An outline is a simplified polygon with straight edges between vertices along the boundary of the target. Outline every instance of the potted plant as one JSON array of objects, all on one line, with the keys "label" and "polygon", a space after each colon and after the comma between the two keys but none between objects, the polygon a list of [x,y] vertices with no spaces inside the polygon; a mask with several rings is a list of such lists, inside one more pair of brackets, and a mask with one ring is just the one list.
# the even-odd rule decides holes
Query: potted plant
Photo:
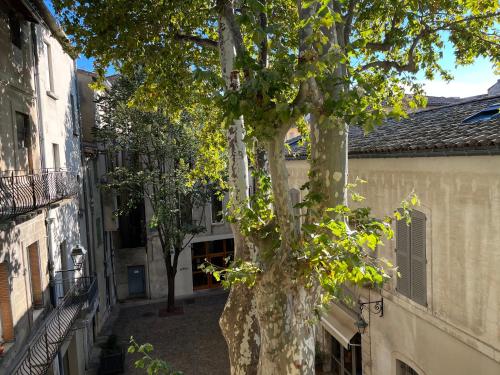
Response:
[{"label": "potted plant", "polygon": [[122,347],[118,342],[118,337],[115,335],[110,335],[105,343],[101,345],[101,350],[99,371],[99,375],[119,374],[124,372],[124,351]]}]

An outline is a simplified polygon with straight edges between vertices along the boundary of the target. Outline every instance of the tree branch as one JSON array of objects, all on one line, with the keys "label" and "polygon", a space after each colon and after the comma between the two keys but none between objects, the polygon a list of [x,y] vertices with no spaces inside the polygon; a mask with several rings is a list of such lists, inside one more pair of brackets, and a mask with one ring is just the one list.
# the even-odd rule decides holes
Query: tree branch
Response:
[{"label": "tree branch", "polygon": [[180,41],[189,41],[204,47],[215,48],[219,47],[218,46],[218,41],[212,40],[213,39],[204,38],[192,35],[189,35],[177,33],[176,35],[175,33],[175,38]]},{"label": "tree branch", "polygon": [[350,0],[349,3],[347,12],[345,17],[344,18],[344,45],[348,45],[350,36],[351,35],[353,18],[354,18],[355,8],[359,0]]}]

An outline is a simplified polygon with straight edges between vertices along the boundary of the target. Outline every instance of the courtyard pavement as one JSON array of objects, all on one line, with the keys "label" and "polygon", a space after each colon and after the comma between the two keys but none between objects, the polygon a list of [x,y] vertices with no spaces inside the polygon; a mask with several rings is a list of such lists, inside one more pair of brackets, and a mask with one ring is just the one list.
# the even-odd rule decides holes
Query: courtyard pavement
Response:
[{"label": "courtyard pavement", "polygon": [[[158,313],[160,309],[165,308],[167,302],[144,303],[139,301],[121,305],[118,317],[113,325],[113,333],[117,335],[126,348],[131,335],[140,344],[148,342],[154,346],[153,356],[165,360],[172,365],[174,369],[181,371],[186,375],[229,375],[229,364],[226,344],[219,327],[218,321],[228,294],[219,290],[196,295],[192,298],[177,301],[177,306],[184,306],[184,314],[159,318]],[[146,375],[144,370],[134,368],[133,362],[140,357],[136,354],[127,354],[125,361],[126,375]]]}]

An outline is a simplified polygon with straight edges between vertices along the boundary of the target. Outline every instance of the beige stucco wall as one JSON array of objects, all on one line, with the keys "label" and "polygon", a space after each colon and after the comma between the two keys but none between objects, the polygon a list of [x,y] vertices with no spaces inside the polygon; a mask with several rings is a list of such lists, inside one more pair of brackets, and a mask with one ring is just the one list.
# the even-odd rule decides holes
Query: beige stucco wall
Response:
[{"label": "beige stucco wall", "polygon": [[[13,222],[0,227],[0,262],[8,262],[10,269],[10,277],[9,281],[11,293],[10,297],[13,321],[15,332],[15,343],[9,345],[3,361],[0,365],[0,372],[10,365],[12,359],[18,351],[22,349],[23,342],[30,333],[31,318],[36,325],[43,310],[33,311],[30,269],[28,253],[28,246],[37,242],[38,249],[42,291],[44,305],[50,304],[50,300],[48,287],[49,283],[47,242],[44,217],[42,213],[17,225]],[[0,338],[2,332],[0,323]]]},{"label": "beige stucco wall", "polygon": [[[418,209],[427,215],[427,274],[428,306],[421,306],[395,292],[396,279],[392,279],[384,289],[385,305],[384,318],[371,318],[370,329],[372,342],[371,351],[373,362],[372,374],[389,375],[396,374],[394,352],[400,352],[423,374],[500,374],[500,275],[497,271],[500,266],[500,156],[473,156],[465,157],[350,159],[349,176],[352,181],[358,176],[369,182],[357,190],[366,197],[366,205],[372,207],[374,214],[379,216],[390,213],[412,190],[418,195],[422,204]],[[291,187],[300,187],[306,180],[308,165],[306,161],[288,161]],[[380,249],[380,254],[395,263],[395,240]]]},{"label": "beige stucco wall", "polygon": [[30,117],[30,125],[33,161],[33,169],[40,169],[36,104],[34,90],[32,48],[29,26],[26,22],[22,24],[23,38],[22,50],[11,44],[7,14],[0,9],[0,57],[0,171],[13,170],[28,171],[28,162],[27,149],[17,147],[17,138],[15,112],[22,112]]}]

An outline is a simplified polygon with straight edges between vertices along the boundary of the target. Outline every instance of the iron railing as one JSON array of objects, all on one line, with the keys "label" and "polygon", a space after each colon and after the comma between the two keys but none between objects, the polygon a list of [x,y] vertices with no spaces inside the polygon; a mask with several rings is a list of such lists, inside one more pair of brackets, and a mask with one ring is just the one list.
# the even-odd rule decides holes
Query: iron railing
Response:
[{"label": "iron railing", "polygon": [[77,279],[58,304],[49,314],[41,325],[24,346],[23,350],[16,358],[16,363],[9,374],[16,375],[43,375],[47,373],[62,344],[69,334],[73,325],[78,318],[83,309],[93,304],[97,294],[97,281],[95,277],[82,277]]},{"label": "iron railing", "polygon": [[0,220],[5,219],[11,219],[17,216],[25,214],[71,196],[77,194],[79,190],[79,184],[76,175],[67,171],[51,171],[45,170],[37,173],[29,174],[19,174],[15,171],[1,173],[0,180]]}]

